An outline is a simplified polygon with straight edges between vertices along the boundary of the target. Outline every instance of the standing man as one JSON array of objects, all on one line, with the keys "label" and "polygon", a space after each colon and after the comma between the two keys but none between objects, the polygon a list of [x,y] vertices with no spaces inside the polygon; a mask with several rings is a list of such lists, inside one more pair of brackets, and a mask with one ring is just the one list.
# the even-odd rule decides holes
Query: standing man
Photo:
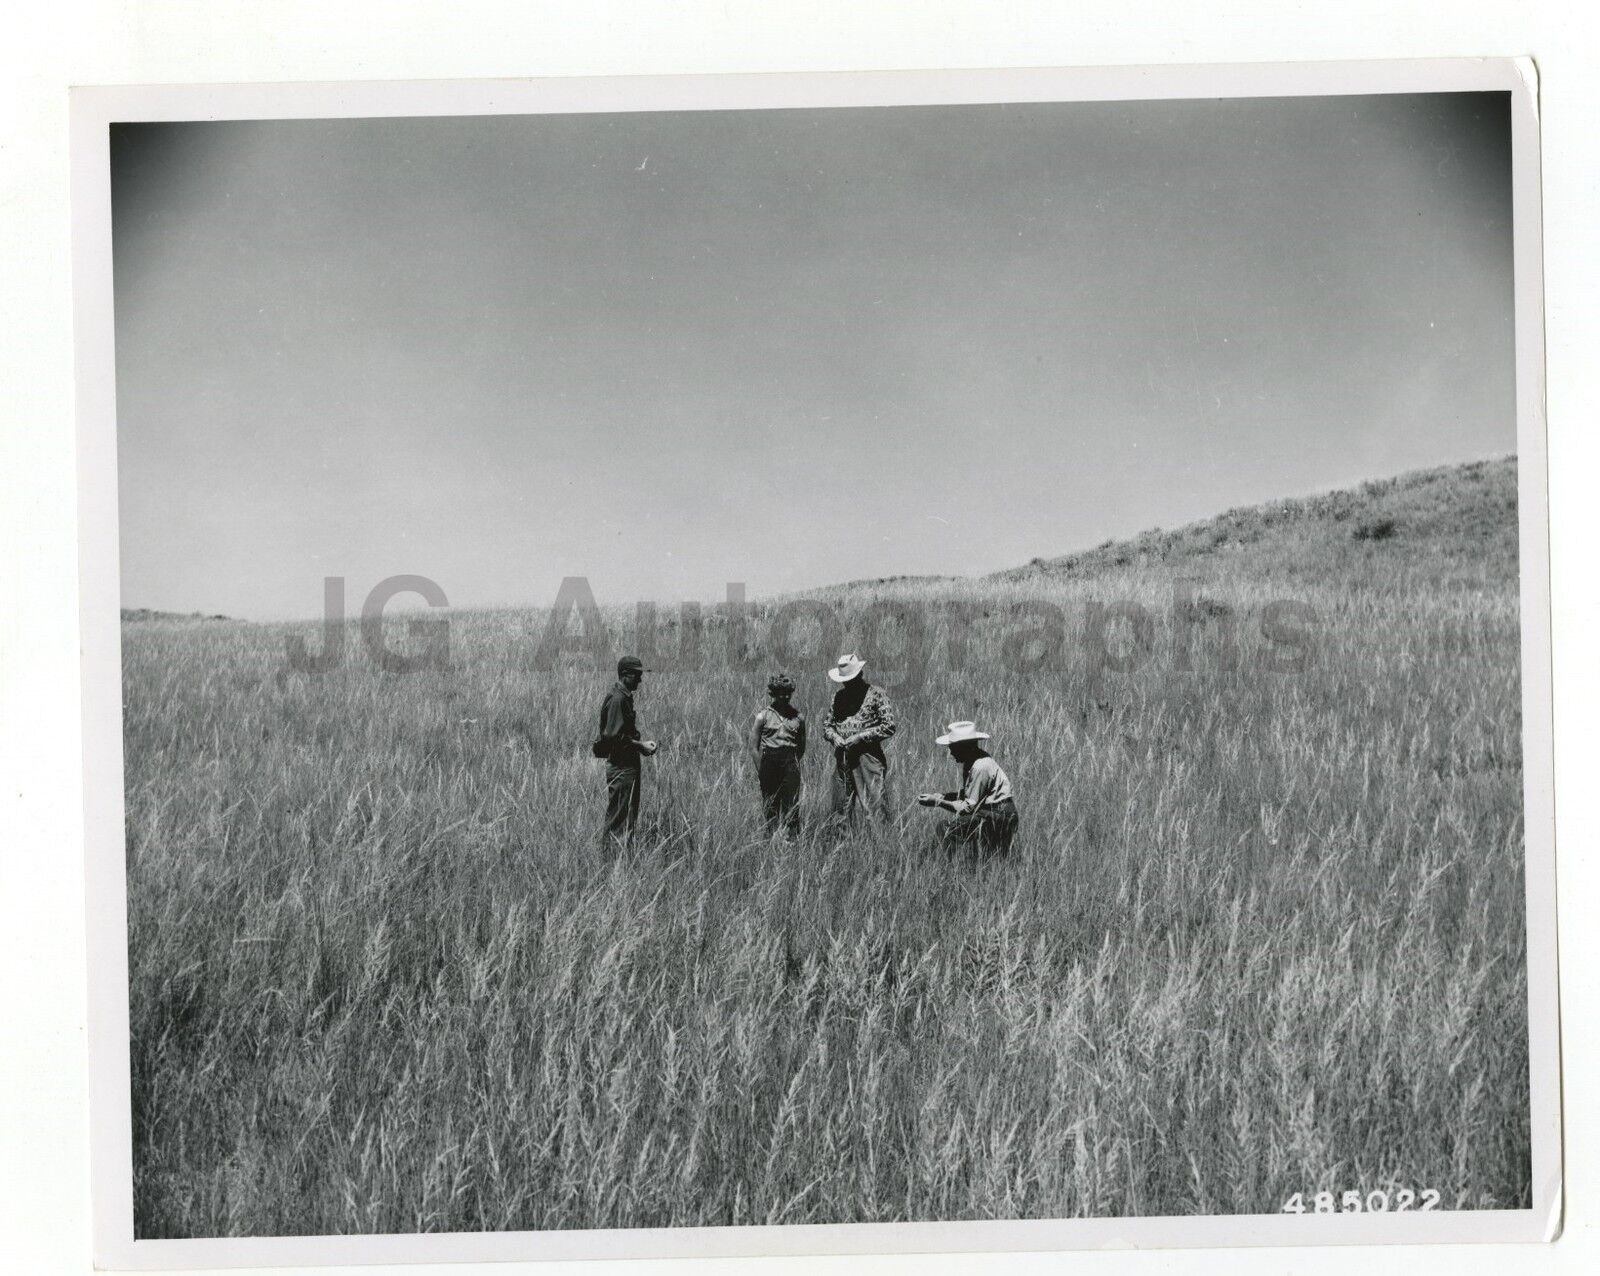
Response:
[{"label": "standing man", "polygon": [[592,747],[593,754],[607,761],[606,776],[607,806],[603,844],[612,849],[624,849],[630,843],[640,810],[642,779],[641,758],[655,754],[656,742],[642,739],[635,718],[634,695],[647,671],[638,657],[625,655],[617,664],[618,683],[605,695],[600,712],[599,734]]},{"label": "standing man", "polygon": [[889,699],[881,688],[871,685],[863,675],[865,661],[856,654],[845,655],[827,672],[830,679],[839,684],[823,727],[823,738],[833,747],[832,808],[834,818],[841,826],[852,822],[858,810],[864,810],[871,819],[887,822],[889,816],[886,787],[888,764],[882,745],[895,734],[896,720]]}]

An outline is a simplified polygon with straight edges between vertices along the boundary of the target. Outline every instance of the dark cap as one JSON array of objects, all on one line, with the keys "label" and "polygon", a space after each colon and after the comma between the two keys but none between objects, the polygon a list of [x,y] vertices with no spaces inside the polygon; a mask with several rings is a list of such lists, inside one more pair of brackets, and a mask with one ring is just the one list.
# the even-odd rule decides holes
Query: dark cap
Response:
[{"label": "dark cap", "polygon": [[619,676],[631,672],[649,672],[637,656],[624,656],[617,662],[617,672]]},{"label": "dark cap", "polygon": [[769,693],[773,693],[782,691],[792,693],[795,689],[795,684],[792,678],[786,673],[777,673],[768,678],[767,689]]}]

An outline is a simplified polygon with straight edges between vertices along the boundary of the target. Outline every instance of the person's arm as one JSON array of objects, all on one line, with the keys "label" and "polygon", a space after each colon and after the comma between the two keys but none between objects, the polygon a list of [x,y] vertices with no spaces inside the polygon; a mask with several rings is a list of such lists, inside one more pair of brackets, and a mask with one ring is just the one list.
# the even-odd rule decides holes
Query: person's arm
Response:
[{"label": "person's arm", "polygon": [[955,814],[964,815],[977,810],[994,787],[995,781],[994,768],[975,763],[968,774],[964,790],[959,798],[942,800],[939,805]]},{"label": "person's arm", "polygon": [[918,800],[921,804],[938,809],[953,811],[957,809],[956,805],[961,799],[962,795],[960,790],[941,793],[931,793],[919,795]]},{"label": "person's arm", "polygon": [[756,762],[760,763],[762,748],[763,721],[765,716],[765,710],[758,710],[754,719],[751,743]]},{"label": "person's arm", "polygon": [[614,693],[608,692],[603,701],[600,719],[600,735],[603,740],[613,742],[622,737],[623,718],[620,700]]},{"label": "person's arm", "polygon": [[601,740],[608,746],[606,756],[614,760],[626,755],[627,751],[634,747],[634,741],[625,732],[625,718],[622,697],[610,691],[603,702],[600,731]]},{"label": "person's arm", "polygon": [[636,719],[630,724],[629,737],[633,750],[638,754],[645,757],[653,756],[657,752],[658,746],[657,742],[652,739],[648,740],[644,738],[642,732],[638,729]]},{"label": "person's arm", "polygon": [[822,734],[825,741],[834,748],[844,747],[845,740],[838,734],[834,709],[830,706],[823,723]]},{"label": "person's arm", "polygon": [[796,748],[796,760],[803,759],[805,753],[807,741],[807,728],[806,719],[803,713],[797,713]]},{"label": "person's arm", "polygon": [[879,719],[877,729],[877,738],[879,742],[886,741],[894,736],[897,730],[897,722],[893,707],[887,695],[880,690],[879,701]]}]

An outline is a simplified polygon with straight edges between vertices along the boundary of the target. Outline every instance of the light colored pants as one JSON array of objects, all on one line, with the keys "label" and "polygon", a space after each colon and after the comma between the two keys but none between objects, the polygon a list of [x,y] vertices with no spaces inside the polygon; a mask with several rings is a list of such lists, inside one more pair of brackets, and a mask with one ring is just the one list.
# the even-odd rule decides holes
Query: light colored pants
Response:
[{"label": "light colored pants", "polygon": [[889,820],[887,785],[888,762],[880,749],[867,749],[846,760],[841,750],[836,750],[831,789],[833,819],[842,825],[853,823],[858,813],[863,813],[868,819],[884,822]]}]

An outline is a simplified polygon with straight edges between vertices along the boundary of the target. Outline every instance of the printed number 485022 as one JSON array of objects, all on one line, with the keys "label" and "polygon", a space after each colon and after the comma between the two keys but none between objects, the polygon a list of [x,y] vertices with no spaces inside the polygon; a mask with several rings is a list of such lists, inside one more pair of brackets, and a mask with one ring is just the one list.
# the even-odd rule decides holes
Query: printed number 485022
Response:
[{"label": "printed number 485022", "polygon": [[1435,1189],[1425,1189],[1418,1193],[1406,1188],[1400,1188],[1391,1193],[1381,1190],[1373,1190],[1364,1194],[1357,1190],[1347,1190],[1337,1195],[1329,1190],[1314,1194],[1309,1205],[1300,1192],[1294,1193],[1282,1206],[1281,1212],[1296,1214],[1314,1213],[1319,1214],[1372,1212],[1399,1212],[1415,1209],[1426,1211],[1437,1209],[1441,1193]]}]

